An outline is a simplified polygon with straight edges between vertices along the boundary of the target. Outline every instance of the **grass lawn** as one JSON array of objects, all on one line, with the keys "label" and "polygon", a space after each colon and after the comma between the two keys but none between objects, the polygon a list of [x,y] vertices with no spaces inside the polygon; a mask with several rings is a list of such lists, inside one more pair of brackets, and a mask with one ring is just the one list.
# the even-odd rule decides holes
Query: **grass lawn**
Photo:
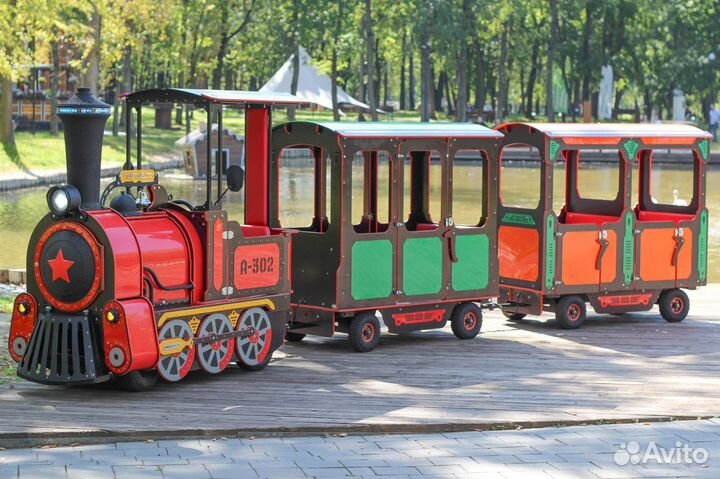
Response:
[{"label": "grass lawn", "polygon": [[[27,132],[17,132],[16,137],[17,150],[13,151],[0,149],[0,173],[17,173],[24,170],[41,171],[64,170],[65,164],[64,135],[53,136],[48,132],[38,132],[34,134]],[[157,129],[149,125],[154,125],[154,110],[146,107],[143,111],[143,147],[144,159],[156,155],[165,155],[174,153],[174,142],[185,134],[185,125],[175,125],[171,130]],[[121,166],[125,159],[125,136],[123,131],[117,136],[112,136],[108,128],[104,139],[103,154],[103,166]],[[243,110],[227,110],[223,115],[224,126],[243,135],[245,122]],[[321,111],[301,110],[296,113],[296,120],[323,121],[332,121],[332,111]],[[420,121],[418,112],[404,111],[386,115],[379,115],[382,121]],[[196,129],[200,122],[204,122],[206,118],[204,111],[195,111],[191,123],[192,129]],[[279,124],[287,121],[287,113],[283,110],[273,111],[273,124]],[[357,121],[357,114],[348,114],[341,121]],[[437,121],[448,121],[447,116],[439,112]],[[109,129],[111,126],[112,117],[107,124]]]}]

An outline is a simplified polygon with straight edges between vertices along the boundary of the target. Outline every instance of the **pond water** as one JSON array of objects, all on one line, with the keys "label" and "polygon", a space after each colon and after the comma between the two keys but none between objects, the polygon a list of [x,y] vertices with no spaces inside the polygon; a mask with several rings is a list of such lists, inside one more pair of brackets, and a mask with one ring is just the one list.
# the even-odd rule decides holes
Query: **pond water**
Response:
[{"label": "pond water", "polygon": [[[25,268],[26,247],[33,227],[47,211],[45,196],[46,187],[0,193],[0,268]],[[295,165],[282,167],[280,178],[281,186],[280,208],[283,226],[307,226],[312,218],[313,204],[314,173],[311,166],[297,161]],[[482,176],[482,166],[480,162],[455,163],[453,215],[458,224],[476,223],[479,216],[478,194]],[[506,166],[503,171],[502,192],[505,203],[521,206],[537,205],[539,193],[539,170],[529,164]],[[709,282],[720,282],[720,188],[713,187],[720,182],[720,169],[709,169],[707,176],[707,204],[710,211],[709,246]],[[691,188],[692,172],[689,168],[656,166],[652,179],[652,195],[657,201],[673,203],[673,190],[677,190],[678,200],[690,202],[692,194]],[[617,191],[618,169],[609,165],[592,165],[580,170],[579,191],[581,196],[591,198],[613,197]],[[196,204],[204,203],[205,182],[181,178],[177,175],[161,173],[161,183],[177,198],[187,199]],[[356,221],[361,216],[363,167],[359,164],[354,166],[353,178],[358,179],[353,185],[353,217]],[[243,192],[227,194],[223,203],[231,219],[243,221]],[[439,165],[432,164],[431,171],[430,211],[433,218],[439,217]],[[379,170],[379,221],[387,219],[387,189],[388,173],[381,163]],[[555,190],[564,191],[564,175],[555,175]],[[562,204],[562,195],[557,195],[554,207],[558,212]]]}]

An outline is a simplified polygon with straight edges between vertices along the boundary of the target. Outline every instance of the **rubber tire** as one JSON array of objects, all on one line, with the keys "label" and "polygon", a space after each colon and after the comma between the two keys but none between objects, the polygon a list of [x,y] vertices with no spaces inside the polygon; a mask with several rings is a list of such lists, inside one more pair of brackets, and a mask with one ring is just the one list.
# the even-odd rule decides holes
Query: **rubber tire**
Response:
[{"label": "rubber tire", "polygon": [[303,340],[305,338],[306,334],[298,333],[290,331],[285,332],[285,340],[289,342],[299,342]]},{"label": "rubber tire", "polygon": [[[581,327],[586,318],[586,302],[582,297],[575,295],[568,295],[560,298],[557,302],[555,316],[559,326],[563,329],[577,329]],[[575,308],[579,308],[579,312],[578,317],[574,319],[571,317],[570,310]]]},{"label": "rubber tire", "polygon": [[509,311],[503,310],[502,311],[503,315],[510,321],[519,321],[523,319],[527,316],[525,313],[514,313]]},{"label": "rubber tire", "polygon": [[[682,289],[670,289],[662,292],[658,302],[661,316],[668,322],[674,323],[683,321],[686,317],[689,311],[690,303],[687,295]],[[674,309],[673,301],[681,301],[681,308],[678,312],[673,310],[677,308],[676,304]]]},{"label": "rubber tire", "polygon": [[134,371],[124,375],[116,377],[117,384],[122,388],[128,391],[135,392],[142,392],[152,390],[158,381],[159,375],[156,370],[146,370],[144,371]]},{"label": "rubber tire", "polygon": [[256,365],[248,365],[238,359],[237,364],[243,370],[252,372],[257,371],[263,370],[270,362],[272,358],[274,351],[270,351],[264,360],[260,363]]},{"label": "rubber tire", "polygon": [[[480,332],[482,325],[482,311],[475,303],[462,303],[455,307],[451,315],[451,329],[456,337],[463,340],[475,338]],[[474,319],[470,328],[466,322],[468,315],[474,315]]]},{"label": "rubber tire", "polygon": [[[357,352],[368,352],[375,348],[379,342],[380,338],[380,323],[375,315],[374,311],[367,311],[358,314],[351,320],[348,329],[348,339],[352,348]],[[368,332],[370,328],[374,328],[374,333],[369,337],[363,334],[363,331]]]}]

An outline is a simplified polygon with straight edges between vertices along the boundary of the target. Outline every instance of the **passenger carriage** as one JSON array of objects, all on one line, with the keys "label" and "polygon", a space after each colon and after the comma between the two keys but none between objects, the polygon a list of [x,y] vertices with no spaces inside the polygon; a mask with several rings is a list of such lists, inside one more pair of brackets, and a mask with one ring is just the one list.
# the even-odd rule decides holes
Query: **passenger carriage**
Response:
[{"label": "passenger carriage", "polygon": [[[621,314],[626,312],[650,310],[657,303],[662,317],[671,322],[682,321],[688,313],[689,301],[684,289],[694,289],[707,283],[708,212],[705,206],[705,170],[709,152],[709,134],[691,126],[644,124],[525,124],[513,123],[497,127],[503,134],[503,164],[512,148],[520,147],[538,152],[539,177],[527,176],[529,190],[538,192],[533,205],[513,205],[503,199],[503,193],[509,186],[505,180],[501,181],[498,222],[500,293],[499,300],[507,317],[516,321],[528,314],[538,315],[545,311],[553,311],[561,328],[577,328],[585,321],[587,301],[597,313]],[[682,191],[687,199],[680,199],[677,185],[656,186],[654,156],[659,151],[685,155],[691,171]],[[582,180],[588,157],[602,150],[615,152],[613,176],[606,179],[605,192],[588,195]]]},{"label": "passenger carriage", "polygon": [[[465,124],[329,123],[293,122],[273,128],[270,176],[270,226],[292,234],[292,314],[286,338],[299,341],[307,334],[330,336],[337,332],[347,333],[355,351],[369,351],[379,341],[380,325],[375,313],[379,311],[390,332],[399,333],[443,327],[450,319],[454,334],[462,339],[476,337],[481,327],[482,312],[474,302],[484,301],[497,295],[496,225],[497,151],[502,134],[481,126]],[[286,170],[303,155],[314,170],[314,189],[303,201],[313,206],[304,218],[285,220],[287,207],[280,195],[293,186]],[[454,164],[462,157],[481,163],[471,194],[476,208],[470,218],[459,224],[453,214]]]}]

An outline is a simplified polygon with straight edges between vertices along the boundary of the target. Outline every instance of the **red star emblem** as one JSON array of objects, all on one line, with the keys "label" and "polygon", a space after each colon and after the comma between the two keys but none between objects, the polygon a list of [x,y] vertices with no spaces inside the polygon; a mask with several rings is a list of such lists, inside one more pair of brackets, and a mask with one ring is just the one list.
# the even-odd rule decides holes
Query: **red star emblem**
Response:
[{"label": "red star emblem", "polygon": [[59,279],[63,280],[69,284],[70,280],[68,272],[70,268],[74,263],[74,261],[66,260],[64,257],[62,249],[59,249],[58,253],[55,259],[48,260],[48,263],[52,271],[52,277],[53,283]]}]

